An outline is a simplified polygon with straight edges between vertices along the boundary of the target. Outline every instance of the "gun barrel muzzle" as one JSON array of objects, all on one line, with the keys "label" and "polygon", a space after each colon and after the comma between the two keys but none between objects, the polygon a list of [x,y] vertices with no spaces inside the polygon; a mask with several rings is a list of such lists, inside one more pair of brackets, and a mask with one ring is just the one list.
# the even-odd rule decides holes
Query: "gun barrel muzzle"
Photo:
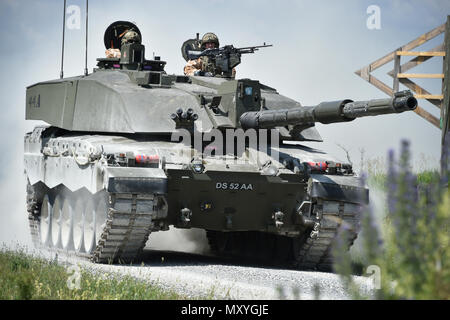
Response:
[{"label": "gun barrel muzzle", "polygon": [[417,99],[412,96],[404,96],[406,97],[402,97],[395,99],[394,97],[393,105],[396,110],[407,111],[416,109],[417,105]]},{"label": "gun barrel muzzle", "polygon": [[393,98],[383,99],[376,99],[364,101],[359,101],[346,103],[343,108],[342,113],[345,117],[353,119],[358,117],[371,116],[375,116],[384,114],[399,113],[406,111],[410,111],[414,110],[417,106],[417,101],[409,90],[397,92]]}]

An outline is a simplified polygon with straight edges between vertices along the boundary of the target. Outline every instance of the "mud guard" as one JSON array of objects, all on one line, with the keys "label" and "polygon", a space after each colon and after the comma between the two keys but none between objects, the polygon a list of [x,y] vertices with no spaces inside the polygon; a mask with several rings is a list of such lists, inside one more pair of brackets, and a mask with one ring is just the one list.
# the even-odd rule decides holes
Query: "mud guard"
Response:
[{"label": "mud guard", "polygon": [[145,168],[117,167],[115,168],[109,167],[106,169],[107,175],[107,191],[111,193],[139,193],[162,194],[167,194],[167,177],[163,170],[158,168]]},{"label": "mud guard", "polygon": [[360,179],[356,177],[340,176],[334,176],[319,174],[312,174],[308,182],[308,193],[311,198],[320,198],[329,200],[340,201],[364,204],[368,204],[369,200],[369,189],[365,186],[361,185]]}]

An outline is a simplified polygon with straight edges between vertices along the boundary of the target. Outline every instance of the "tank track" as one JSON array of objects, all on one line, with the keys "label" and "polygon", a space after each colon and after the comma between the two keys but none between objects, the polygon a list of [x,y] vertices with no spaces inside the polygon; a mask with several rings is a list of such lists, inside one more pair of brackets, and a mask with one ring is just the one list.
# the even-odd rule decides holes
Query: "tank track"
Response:
[{"label": "tank track", "polygon": [[343,226],[347,232],[345,242],[346,240],[349,249],[357,237],[360,226],[360,217],[359,219],[360,206],[356,204],[350,203],[331,201],[325,201],[319,200],[315,207],[316,221],[313,230],[310,232],[308,237],[304,240],[299,249],[294,252],[294,266],[299,269],[312,270],[331,271],[333,266],[332,246],[336,241],[339,232]]},{"label": "tank track", "polygon": [[[107,217],[99,239],[95,239],[96,243],[95,249],[91,253],[68,251],[82,257],[88,257],[92,262],[108,263],[117,262],[124,263],[133,262],[139,257],[143,250],[154,225],[153,218],[157,202],[157,198],[152,195],[130,194],[119,194],[107,193],[108,200]],[[36,199],[31,196],[27,196],[28,211],[29,224],[31,237],[35,246],[39,248],[43,248],[40,237],[40,220],[39,211],[40,205],[38,205]],[[51,248],[67,252],[63,248]]]},{"label": "tank track", "polygon": [[319,200],[315,206],[314,213],[316,221],[313,228],[306,232],[302,238],[295,238],[260,232],[231,232],[207,231],[207,237],[212,251],[231,256],[247,258],[259,258],[271,263],[282,264],[302,270],[309,270],[332,271],[333,262],[332,247],[343,225],[347,231],[346,238],[348,248],[350,248],[357,236],[360,226],[359,214],[361,206],[351,203]]},{"label": "tank track", "polygon": [[36,246],[40,244],[39,224],[40,204],[38,200],[38,197],[33,187],[28,183],[27,186],[27,194],[26,198],[27,206],[28,217],[30,232],[32,242]]},{"label": "tank track", "polygon": [[153,227],[153,211],[155,198],[150,195],[124,194],[110,194],[110,206],[108,209],[106,224],[91,258],[92,262],[100,262],[102,263],[120,261],[118,262],[131,262],[139,256],[144,248]]},{"label": "tank track", "polygon": [[41,246],[40,242],[39,223],[40,223],[39,218],[38,216],[31,214],[29,214],[28,217],[30,231],[31,239],[36,248],[38,248]]}]

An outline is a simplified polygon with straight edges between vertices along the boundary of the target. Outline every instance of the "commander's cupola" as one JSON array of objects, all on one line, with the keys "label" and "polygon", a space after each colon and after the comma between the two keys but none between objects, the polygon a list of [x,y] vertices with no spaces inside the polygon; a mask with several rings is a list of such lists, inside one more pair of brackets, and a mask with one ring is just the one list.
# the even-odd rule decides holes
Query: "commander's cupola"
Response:
[{"label": "commander's cupola", "polygon": [[145,60],[145,47],[142,43],[142,37],[139,28],[133,23],[126,21],[116,21],[107,28],[104,35],[104,39],[106,58],[98,58],[97,66],[101,69],[119,69],[126,70],[149,71],[164,71],[165,61],[161,61],[160,57],[156,57],[152,60]]}]

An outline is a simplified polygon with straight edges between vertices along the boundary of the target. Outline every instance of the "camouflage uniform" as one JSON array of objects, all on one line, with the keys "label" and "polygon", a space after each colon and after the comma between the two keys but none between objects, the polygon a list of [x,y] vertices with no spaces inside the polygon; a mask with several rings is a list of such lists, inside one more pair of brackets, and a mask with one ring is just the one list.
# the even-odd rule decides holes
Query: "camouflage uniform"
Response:
[{"label": "camouflage uniform", "polygon": [[193,60],[189,60],[184,68],[184,73],[185,75],[194,76],[196,72],[197,71],[205,73],[210,73],[211,75],[212,76],[216,74],[220,74],[222,72],[221,71],[215,68],[213,64],[209,62],[209,57],[200,57],[197,59]]},{"label": "camouflage uniform", "polygon": [[[138,33],[132,30],[127,30],[123,35],[121,42],[122,45],[128,43],[141,43],[141,41],[140,37]],[[105,51],[106,58],[119,58],[121,57],[121,53],[120,49],[112,48],[110,48]]]},{"label": "camouflage uniform", "polygon": [[[216,68],[213,63],[209,61],[209,57],[202,56],[197,59],[189,60],[184,68],[184,74],[189,76],[200,75],[215,76],[213,75],[221,74],[221,70]],[[213,33],[207,33],[202,37],[201,44],[201,50],[206,49],[205,45],[209,42],[215,43],[217,49],[219,46],[219,40],[217,36]],[[235,75],[235,70],[233,67],[233,78]]]},{"label": "camouflage uniform", "polygon": [[121,41],[121,45],[128,43],[141,43],[141,39],[138,33],[132,30],[128,30],[123,36]]}]

